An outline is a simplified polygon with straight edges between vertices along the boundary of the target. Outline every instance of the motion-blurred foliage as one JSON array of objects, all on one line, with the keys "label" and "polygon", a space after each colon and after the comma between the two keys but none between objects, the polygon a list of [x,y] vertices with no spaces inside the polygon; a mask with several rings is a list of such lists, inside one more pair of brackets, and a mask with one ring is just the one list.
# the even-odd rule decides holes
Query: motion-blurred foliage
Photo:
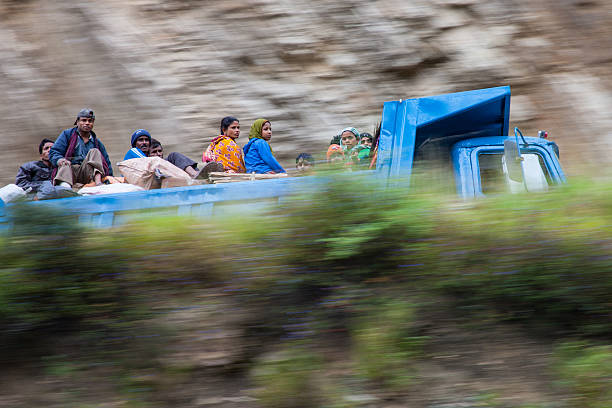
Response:
[{"label": "motion-blurred foliage", "polygon": [[569,401],[571,407],[598,408],[609,407],[612,402],[612,388],[610,384],[612,377],[612,346],[608,345],[602,346],[591,345],[583,341],[575,341],[561,344],[558,348],[556,355],[557,359],[555,368],[563,386],[572,396]]},{"label": "motion-blurred foliage", "polygon": [[588,334],[611,334],[610,306],[612,299],[612,214],[610,189],[602,185],[576,183],[542,195],[524,195],[483,200],[463,211],[443,211],[439,220],[438,239],[441,245],[437,254],[438,261],[432,271],[436,275],[439,286],[445,291],[456,295],[461,304],[475,308],[495,308],[503,318],[521,320],[546,332],[557,331],[573,331]]},{"label": "motion-blurred foliage", "polygon": [[415,322],[415,306],[405,301],[397,300],[388,301],[381,299],[379,304],[373,304],[370,310],[360,315],[351,331],[354,354],[358,372],[369,380],[375,381],[385,388],[401,390],[413,384],[417,378],[417,371],[413,363],[414,359],[423,356],[423,347],[427,340],[426,337],[416,335]]},{"label": "motion-blurred foliage", "polygon": [[[325,338],[347,343],[356,381],[368,381],[391,389],[404,388],[419,380],[411,362],[424,355],[428,339],[420,335],[418,322],[422,309],[436,307],[436,298],[444,297],[439,307],[458,306],[448,313],[475,311],[474,320],[483,312],[498,319],[520,322],[560,339],[565,336],[611,336],[610,306],[612,302],[612,189],[605,185],[579,181],[543,194],[490,197],[472,202],[457,202],[455,198],[429,192],[409,193],[402,189],[382,188],[364,177],[336,177],[326,176],[316,185],[272,208],[263,216],[237,215],[200,220],[177,218],[154,218],[111,231],[83,230],[66,217],[31,209],[16,212],[13,231],[6,237],[1,253],[0,320],[13,333],[35,333],[70,322],[112,330],[116,325],[137,325],[155,316],[146,311],[169,299],[191,297],[206,288],[231,299],[247,317],[243,323],[245,342],[255,346],[247,353],[257,380],[266,387],[259,395],[266,406],[289,406],[285,398],[295,392],[317,392],[311,377],[328,364],[317,352],[317,344]],[[257,358],[291,341],[305,341],[304,352],[281,351],[277,360]],[[286,370],[296,358],[303,370]],[[575,390],[583,386],[578,377]]]},{"label": "motion-blurred foliage", "polygon": [[13,226],[0,252],[2,267],[0,275],[0,320],[7,329],[3,335],[17,334],[52,327],[59,328],[79,322],[95,325],[107,323],[129,307],[130,299],[125,292],[125,273],[127,265],[122,255],[104,244],[109,241],[103,234],[88,234],[71,219],[54,211],[24,206],[13,209]]},{"label": "motion-blurred foliage", "polygon": [[282,408],[315,406],[323,402],[324,398],[316,383],[316,377],[322,367],[321,358],[304,347],[297,344],[265,356],[259,360],[252,374],[255,383],[258,387],[256,391],[257,396],[263,406]]}]

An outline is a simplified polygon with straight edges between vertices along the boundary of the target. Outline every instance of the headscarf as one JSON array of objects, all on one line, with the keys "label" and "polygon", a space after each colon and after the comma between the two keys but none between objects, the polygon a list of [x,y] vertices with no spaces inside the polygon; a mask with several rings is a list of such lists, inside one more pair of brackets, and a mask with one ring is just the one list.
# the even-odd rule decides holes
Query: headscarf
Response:
[{"label": "headscarf", "polygon": [[[255,121],[252,125],[249,134],[249,140],[256,138],[257,138],[261,139],[265,141],[262,136],[262,129],[264,125],[266,122],[270,123],[270,121],[266,119],[262,118],[260,118]],[[274,153],[271,147],[271,145],[270,148],[272,155],[274,155]],[[269,145],[268,141],[265,142]]]},{"label": "headscarf", "polygon": [[347,127],[343,129],[336,135],[340,138],[340,147],[341,145],[343,149],[347,149],[342,144],[341,139],[341,135],[345,132],[351,132],[356,137],[357,141],[359,141],[361,136],[360,135],[356,128],[352,127]]},{"label": "headscarf", "polygon": [[344,152],[341,146],[336,144],[333,144],[329,146],[329,147],[326,154],[327,161],[329,162],[333,156],[338,155],[342,156],[344,159]]}]

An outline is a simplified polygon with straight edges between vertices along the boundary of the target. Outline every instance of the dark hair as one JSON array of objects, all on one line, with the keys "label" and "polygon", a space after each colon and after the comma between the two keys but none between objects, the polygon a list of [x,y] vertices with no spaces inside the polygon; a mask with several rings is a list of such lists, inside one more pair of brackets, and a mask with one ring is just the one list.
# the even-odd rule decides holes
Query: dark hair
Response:
[{"label": "dark hair", "polygon": [[54,143],[54,140],[48,139],[49,138],[45,138],[40,142],[39,147],[39,154],[42,154],[42,150],[43,150],[45,144],[48,143]]},{"label": "dark hair", "polygon": [[368,156],[372,159],[377,152],[378,148],[381,130],[381,122],[379,122],[376,126],[372,140],[372,146],[370,152],[370,156]]},{"label": "dark hair", "polygon": [[221,121],[220,130],[221,130],[221,134],[224,134],[224,132],[234,121],[238,122],[240,121],[236,118],[231,116],[226,116],[228,117],[224,117]]},{"label": "dark hair", "polygon": [[331,145],[335,144],[340,145],[341,139],[341,135],[339,134],[337,135],[336,135],[331,139],[330,144]]},{"label": "dark hair", "polygon": [[307,162],[311,164],[312,165],[314,165],[314,159],[311,154],[307,153],[301,153],[297,156],[296,160],[296,164],[298,163],[301,158],[304,162]]},{"label": "dark hair", "polygon": [[159,141],[151,137],[150,146],[151,149],[158,146],[162,147],[163,150],[163,147]]},{"label": "dark hair", "polygon": [[364,132],[365,133],[361,133],[361,139],[366,138],[370,139],[370,141],[373,141],[373,137],[370,133]]}]

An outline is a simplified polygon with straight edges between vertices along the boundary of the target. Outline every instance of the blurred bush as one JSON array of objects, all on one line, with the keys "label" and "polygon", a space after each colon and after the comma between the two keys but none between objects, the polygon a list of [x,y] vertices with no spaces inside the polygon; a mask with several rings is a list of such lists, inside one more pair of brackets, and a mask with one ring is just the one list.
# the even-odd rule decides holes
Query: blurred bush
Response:
[{"label": "blurred bush", "polygon": [[382,300],[379,304],[373,305],[370,311],[360,315],[351,331],[353,355],[356,362],[357,371],[367,379],[384,388],[398,390],[405,389],[414,383],[417,378],[417,372],[414,359],[423,356],[423,346],[428,338],[416,335],[415,322],[416,309],[414,305],[402,300]]},{"label": "blurred bush", "polygon": [[612,406],[612,389],[610,385],[612,377],[612,345],[600,346],[590,345],[584,341],[580,342],[575,341],[564,343],[558,347],[556,354],[556,371],[561,381],[561,385],[570,393],[569,406],[584,408],[606,408]]},{"label": "blurred bush", "polygon": [[[404,189],[385,188],[358,174],[328,175],[263,215],[252,217],[235,214],[203,220],[180,218],[153,218],[110,231],[82,230],[71,218],[33,206],[16,207],[12,230],[4,239],[0,254],[3,265],[0,275],[0,321],[7,329],[4,335],[85,329],[107,337],[114,329],[140,331],[145,321],[157,319],[154,312],[173,302],[191,304],[203,301],[202,289],[223,297],[241,332],[241,367],[252,365],[253,380],[259,385],[258,397],[264,406],[346,406],[345,394],[374,386],[390,391],[407,390],[420,379],[416,368],[428,339],[422,336],[418,322],[423,308],[447,308],[442,313],[467,315],[477,322],[483,313],[492,319],[517,321],[555,338],[574,336],[608,338],[612,331],[610,308],[612,301],[612,191],[607,184],[574,183],[543,194],[492,197],[468,203],[431,191],[411,194]],[[607,377],[605,347],[565,358],[559,369],[578,395],[602,395],[597,387]],[[331,368],[317,348],[330,343],[346,350],[349,391],[341,384],[321,385],[321,374]],[[163,352],[161,337],[152,337],[145,351]],[[154,356],[135,353],[141,365],[153,364]],[[592,377],[579,370],[593,362]],[[295,395],[313,395],[311,402]],[[111,340],[100,347],[117,347]],[[309,345],[294,348],[295,340]]]},{"label": "blurred bush", "polygon": [[438,248],[430,254],[437,259],[431,272],[437,275],[439,285],[445,292],[454,294],[463,306],[471,308],[493,308],[501,318],[526,322],[546,333],[576,332],[586,334],[610,334],[612,330],[609,307],[612,301],[612,233],[612,195],[608,186],[576,183],[541,195],[504,196],[480,201],[467,210],[442,211],[436,238]]},{"label": "blurred bush", "polygon": [[[275,307],[296,312],[306,309],[325,314],[328,320],[335,316],[343,328],[349,327],[342,320],[347,318],[353,306],[372,295],[372,290],[393,280],[398,282],[418,279],[427,238],[432,235],[433,227],[427,198],[408,195],[405,191],[382,188],[370,179],[362,176],[344,176],[330,177],[318,184],[318,188],[288,199],[263,222],[241,222],[241,229],[230,234],[235,240],[242,236],[249,236],[249,242],[242,241],[242,258],[250,261],[241,263],[239,271],[250,279],[243,284],[247,291],[242,292],[252,302],[262,304],[268,314]],[[268,316],[267,321],[278,321],[279,317]],[[335,325],[331,320],[320,324]],[[250,229],[246,235],[241,232],[245,229]]]},{"label": "blurred bush", "polygon": [[265,355],[258,360],[252,373],[253,380],[258,387],[255,392],[260,404],[265,407],[277,408],[292,407],[296,408],[318,406],[324,401],[323,396],[316,383],[316,377],[322,368],[322,361],[320,357],[310,351],[306,347],[294,344],[290,344],[284,349]]},{"label": "blurred bush", "polygon": [[31,206],[19,207],[14,216],[14,228],[2,249],[1,318],[14,328],[45,324],[55,319],[104,319],[113,316],[157,291],[187,293],[188,289],[215,286],[259,310],[253,325],[286,332],[287,314],[308,311],[318,319],[311,329],[350,328],[355,310],[390,289],[413,293],[453,294],[461,306],[471,309],[489,309],[503,319],[523,320],[550,329],[609,335],[612,282],[611,194],[603,186],[584,183],[538,195],[502,196],[458,206],[445,196],[432,194],[410,194],[400,189],[382,188],[367,177],[341,175],[337,177],[326,176],[315,188],[290,199],[266,216],[256,218],[230,217],[201,221],[179,218],[155,218],[113,232],[85,231],[64,216]]},{"label": "blurred bush", "polygon": [[6,328],[5,335],[49,329],[67,331],[76,324],[83,323],[104,326],[117,319],[120,314],[130,307],[130,299],[126,294],[124,275],[127,265],[121,253],[106,247],[108,240],[103,234],[89,235],[69,217],[53,210],[30,206],[15,206],[12,213],[12,227],[0,252],[0,258],[3,266],[0,272],[0,319]]},{"label": "blurred bush", "polygon": [[[287,201],[272,217],[257,223],[242,222],[241,230],[233,231],[231,237],[249,236],[248,241],[243,241],[242,256],[250,261],[240,263],[241,272],[251,277],[243,287],[250,300],[264,301],[268,313],[274,306],[299,309],[317,304],[319,313],[337,317],[338,324],[345,327],[355,304],[378,295],[378,288],[401,288],[406,293],[443,294],[453,296],[464,310],[481,310],[502,319],[522,321],[545,333],[579,333],[600,335],[612,332],[609,306],[612,302],[612,234],[612,191],[601,184],[578,183],[543,194],[493,197],[468,204],[455,204],[453,198],[438,194],[413,194],[374,185],[371,180],[355,176],[330,178],[316,190]],[[270,323],[283,317],[268,315]]]}]

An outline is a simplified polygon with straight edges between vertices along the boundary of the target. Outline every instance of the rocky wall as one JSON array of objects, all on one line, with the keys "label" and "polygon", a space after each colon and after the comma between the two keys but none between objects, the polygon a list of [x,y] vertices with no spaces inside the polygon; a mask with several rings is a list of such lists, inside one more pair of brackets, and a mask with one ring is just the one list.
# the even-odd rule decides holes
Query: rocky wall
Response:
[{"label": "rocky wall", "polygon": [[44,137],[56,137],[62,129],[72,126],[77,111],[86,105],[96,110],[96,131],[109,150],[113,163],[121,160],[129,145],[130,134],[137,128],[146,128],[165,145],[165,152],[180,151],[197,160],[211,138],[217,134],[220,119],[228,114],[239,117],[244,130],[239,142],[245,144],[251,121],[262,116],[273,121],[273,145],[282,163],[290,167],[298,152],[322,153],[337,130],[349,125],[371,132],[381,114],[383,101],[501,85],[512,86],[511,126],[520,126],[527,135],[546,128],[561,147],[562,160],[570,174],[588,171],[584,164],[607,165],[612,137],[610,66],[612,62],[612,3],[602,0],[429,0],[290,0],[137,0],[126,2],[115,0],[70,1],[66,0],[0,0],[0,91],[4,98],[0,108],[0,177],[4,183],[12,181],[20,163],[38,158],[37,143]]}]

